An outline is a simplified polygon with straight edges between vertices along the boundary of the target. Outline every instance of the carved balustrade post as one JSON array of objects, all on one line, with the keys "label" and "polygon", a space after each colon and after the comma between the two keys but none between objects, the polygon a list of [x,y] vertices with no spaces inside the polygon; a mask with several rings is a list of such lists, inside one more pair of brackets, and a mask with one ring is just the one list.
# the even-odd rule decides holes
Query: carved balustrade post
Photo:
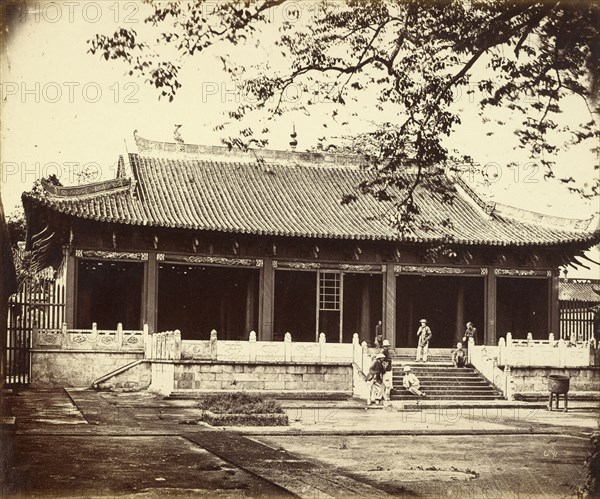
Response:
[{"label": "carved balustrade post", "polygon": [[290,333],[286,332],[284,336],[284,356],[285,362],[291,362],[292,356],[292,337]]},{"label": "carved balustrade post", "polygon": [[249,335],[249,361],[251,362],[255,362],[257,357],[257,344],[256,333],[255,331],[251,331]]},{"label": "carved balustrade post", "polygon": [[326,337],[324,333],[320,333],[319,336],[319,356],[320,362],[324,362],[326,358]]},{"label": "carved balustrade post", "polygon": [[217,360],[218,353],[217,344],[218,340],[217,337],[217,331],[213,329],[210,334],[210,350],[211,360]]}]

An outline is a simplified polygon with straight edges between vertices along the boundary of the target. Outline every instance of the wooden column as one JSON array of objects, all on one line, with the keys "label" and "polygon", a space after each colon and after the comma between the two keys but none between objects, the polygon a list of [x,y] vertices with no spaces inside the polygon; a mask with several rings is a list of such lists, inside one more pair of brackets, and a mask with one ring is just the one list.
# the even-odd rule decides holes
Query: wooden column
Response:
[{"label": "wooden column", "polygon": [[259,296],[259,340],[264,341],[272,341],[273,337],[274,305],[274,271],[271,257],[265,257],[263,266],[260,271]]},{"label": "wooden column", "polygon": [[485,279],[486,283],[485,292],[485,326],[483,343],[487,345],[495,345],[497,341],[496,321],[497,309],[497,293],[496,278],[493,267],[488,267],[488,274]]},{"label": "wooden column", "polygon": [[249,335],[250,331],[255,330],[256,326],[256,316],[255,312],[256,300],[255,285],[256,279],[256,275],[254,271],[252,271],[252,276],[248,280],[246,292],[246,303],[245,326],[245,334]]},{"label": "wooden column", "polygon": [[408,347],[415,348],[417,343],[417,339],[416,332],[418,328],[416,321],[421,318],[415,318],[414,301],[414,297],[412,293],[408,296],[408,308],[407,306],[408,315],[405,322],[407,324],[406,331],[402,333],[401,343],[401,347],[407,348]]},{"label": "wooden column", "polygon": [[383,291],[384,313],[383,321],[384,337],[390,341],[392,349],[396,347],[396,277],[393,264],[388,264],[386,270],[383,281]]},{"label": "wooden column", "polygon": [[68,328],[72,329],[76,327],[76,309],[77,261],[74,255],[74,250],[70,248],[65,248],[64,252],[64,256],[66,260],[66,272],[65,295],[65,320]]},{"label": "wooden column", "polygon": [[551,275],[548,279],[548,321],[549,329],[548,333],[553,333],[556,339],[560,338],[560,321],[559,298],[559,270],[552,270]]},{"label": "wooden column", "polygon": [[456,320],[455,343],[456,343],[462,340],[464,329],[465,331],[464,306],[464,297],[465,293],[464,282],[459,282],[458,284],[457,297],[456,316]]},{"label": "wooden column", "polygon": [[378,321],[381,320],[378,316],[373,324],[371,323],[370,304],[370,292],[368,279],[364,278],[362,281],[361,298],[360,325],[359,336],[362,338],[370,338],[375,336],[375,327]]},{"label": "wooden column", "polygon": [[344,273],[340,271],[339,280],[340,278],[339,299],[339,328],[338,326],[339,334],[339,343],[343,343],[343,324],[344,302]]},{"label": "wooden column", "polygon": [[156,328],[157,326],[158,296],[158,264],[155,251],[150,251],[148,257],[148,261],[146,262],[145,277],[143,291],[142,323],[148,324],[148,329],[150,333],[157,332]]}]

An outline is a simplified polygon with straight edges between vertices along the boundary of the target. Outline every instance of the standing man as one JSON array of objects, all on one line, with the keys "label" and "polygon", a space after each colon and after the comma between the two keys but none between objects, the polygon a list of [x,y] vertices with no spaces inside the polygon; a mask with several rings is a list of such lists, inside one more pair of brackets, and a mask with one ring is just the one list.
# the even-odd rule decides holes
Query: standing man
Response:
[{"label": "standing man", "polygon": [[382,352],[376,355],[375,359],[371,365],[366,380],[369,383],[367,397],[367,407],[371,405],[374,402],[378,404],[385,400],[390,396],[386,394],[386,388],[383,382],[383,378],[385,371],[385,356]]},{"label": "standing man", "polygon": [[377,324],[375,328],[375,338],[374,342],[376,348],[380,348],[382,345],[383,336],[382,331],[382,322],[380,319]]},{"label": "standing man", "polygon": [[428,354],[428,348],[429,342],[432,336],[431,329],[427,325],[427,321],[424,319],[420,319],[420,326],[417,332],[418,342],[417,350],[416,355],[416,361],[421,361],[426,362]]},{"label": "standing man", "polygon": [[477,331],[472,322],[468,322],[467,321],[466,326],[465,334],[463,338],[463,342],[466,342],[468,348],[468,343],[470,338],[473,338],[473,344],[477,343],[476,342]]},{"label": "standing man", "polygon": [[386,393],[387,397],[385,398],[386,402],[390,400],[391,389],[393,388],[392,358],[390,351],[390,343],[388,339],[384,339],[382,345],[382,349],[381,353],[385,356],[384,360],[385,364],[385,372],[383,376],[383,383],[386,389]]}]

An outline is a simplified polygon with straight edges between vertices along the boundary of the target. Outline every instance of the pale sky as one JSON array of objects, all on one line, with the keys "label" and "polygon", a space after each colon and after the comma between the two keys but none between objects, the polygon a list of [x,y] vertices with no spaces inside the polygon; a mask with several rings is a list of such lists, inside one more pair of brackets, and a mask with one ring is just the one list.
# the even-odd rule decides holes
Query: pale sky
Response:
[{"label": "pale sky", "polygon": [[[125,149],[124,138],[131,138],[135,128],[145,138],[172,141],[174,124],[182,124],[182,136],[186,142],[219,145],[223,132],[214,132],[214,126],[225,120],[225,113],[244,98],[224,73],[217,48],[185,64],[181,79],[183,86],[174,102],[159,100],[157,91],[136,78],[128,76],[124,65],[106,62],[88,53],[87,41],[96,33],[111,34],[118,26],[131,27],[144,34],[145,5],[131,1],[30,1],[28,15],[14,25],[2,54],[1,135],[2,175],[0,185],[5,210],[10,214],[20,202],[21,192],[30,188],[36,178],[57,172],[65,185],[77,183],[74,173],[84,165],[98,171],[98,179],[114,177],[114,164]],[[495,180],[490,186],[475,185],[480,193],[501,202],[554,215],[586,219],[598,210],[598,201],[585,201],[572,194],[558,181],[545,181],[542,173],[523,151],[516,151],[515,123],[506,115],[506,125],[501,127],[482,126],[475,102],[464,92],[457,92],[456,104],[463,122],[451,139],[450,145],[475,158]],[[344,110],[335,120],[331,116],[332,105],[324,97],[322,105],[309,116],[300,111],[285,115],[269,125],[270,148],[287,150],[293,123],[298,134],[298,151],[316,146],[318,137],[348,135],[359,130],[368,130],[373,121],[394,121],[394,116],[368,114],[368,120],[361,116],[353,121],[351,129],[342,126]],[[585,146],[558,156],[557,177],[567,173],[581,183],[593,180],[596,158]],[[272,34],[266,33],[248,47],[227,49],[231,56],[258,64],[277,57],[271,45]],[[567,103],[563,119],[568,123],[589,119],[583,102],[573,99]],[[569,277],[600,278],[600,270],[596,267],[590,271],[569,271]],[[310,1],[304,3],[306,16],[314,6]],[[274,27],[285,13],[274,15]],[[511,169],[506,166],[512,160],[519,166]],[[600,251],[595,251],[591,258],[600,260]],[[263,124],[257,117],[256,127]],[[292,90],[290,100],[296,98]]]}]

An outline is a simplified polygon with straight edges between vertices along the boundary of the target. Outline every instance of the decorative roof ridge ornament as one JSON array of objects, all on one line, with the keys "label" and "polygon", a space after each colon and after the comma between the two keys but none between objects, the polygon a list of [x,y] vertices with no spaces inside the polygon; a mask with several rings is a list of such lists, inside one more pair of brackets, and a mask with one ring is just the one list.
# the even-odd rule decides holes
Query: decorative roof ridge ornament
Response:
[{"label": "decorative roof ridge ornament", "polygon": [[296,148],[298,144],[297,138],[297,134],[295,128],[295,124],[293,124],[293,130],[290,136],[292,140],[289,143],[292,150],[295,151]]},{"label": "decorative roof ridge ornament", "polygon": [[225,146],[216,146],[174,142],[156,141],[144,138],[135,130],[133,135],[139,156],[147,157],[173,157],[195,159],[207,161],[240,162],[255,163],[257,153],[265,163],[286,166],[292,165],[297,166],[331,168],[347,168],[362,169],[366,167],[368,163],[365,157],[353,154],[318,152],[309,152],[269,149],[261,149],[245,152],[238,149],[231,149]]},{"label": "decorative roof ridge ornament", "polygon": [[[137,181],[133,171],[133,167],[131,163],[130,150],[137,152],[137,144],[135,140],[132,148],[131,140],[124,139],[125,153],[123,159],[123,166],[122,175],[127,178],[131,179],[129,191],[133,198],[137,197],[136,193]],[[136,129],[134,132],[134,138],[137,132]]]},{"label": "decorative roof ridge ornament", "polygon": [[569,218],[549,215],[493,201],[486,201],[469,186],[459,173],[450,177],[458,191],[464,194],[466,199],[483,211],[488,218],[495,216],[499,216],[529,223],[540,224],[551,227],[559,227],[565,230],[570,230],[580,232],[586,232],[592,223],[594,216],[587,219],[583,219]]},{"label": "decorative roof ridge ornament", "polygon": [[551,227],[559,227],[563,229],[581,232],[586,232],[594,218],[593,216],[588,219],[581,219],[569,218],[545,214],[501,203],[495,203],[495,213],[500,216],[514,220],[537,224],[542,224]]},{"label": "decorative roof ridge ornament", "polygon": [[112,179],[82,185],[72,186],[57,186],[43,179],[41,181],[44,190],[52,197],[83,198],[81,199],[102,195],[108,195],[129,190],[131,183],[131,178],[120,177]]}]

